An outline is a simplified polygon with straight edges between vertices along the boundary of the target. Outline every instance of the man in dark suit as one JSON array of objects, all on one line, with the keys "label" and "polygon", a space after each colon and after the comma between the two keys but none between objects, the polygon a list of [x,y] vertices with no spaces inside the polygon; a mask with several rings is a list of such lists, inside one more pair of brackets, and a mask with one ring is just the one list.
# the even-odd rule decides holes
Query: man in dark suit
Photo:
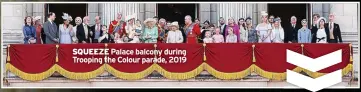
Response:
[{"label": "man in dark suit", "polygon": [[320,17],[320,15],[318,14],[313,14],[313,23],[311,27],[311,34],[312,38],[311,43],[316,43],[317,38],[316,35],[318,29],[317,24],[317,22]]},{"label": "man in dark suit", "polygon": [[83,19],[83,23],[78,26],[77,27],[76,36],[78,39],[78,43],[90,43],[91,35],[89,35],[93,32],[91,32],[91,28],[88,26],[89,22],[89,17],[87,16],[86,15]]},{"label": "man in dark suit", "polygon": [[329,35],[327,39],[327,42],[330,43],[336,43],[340,42],[340,43],[344,42],[342,40],[340,28],[338,24],[336,23],[334,23],[334,15],[335,14],[331,13],[329,15],[329,23],[325,24],[326,28],[330,29],[329,30],[328,34],[326,35]]},{"label": "man in dark suit", "polygon": [[54,21],[56,17],[55,13],[51,12],[49,12],[48,16],[47,14],[48,20],[48,21],[44,23],[43,29],[44,27],[44,32],[46,36],[45,40],[46,44],[52,44],[59,43],[59,33],[58,28],[55,22]]},{"label": "man in dark suit", "polygon": [[101,20],[101,17],[100,16],[96,16],[95,19],[95,26],[94,24],[91,28],[91,33],[93,34],[90,34],[92,38],[90,39],[92,39],[92,43],[100,43],[98,42],[99,36],[100,38],[103,34],[103,31],[100,29],[102,29],[102,25],[100,24]]},{"label": "man in dark suit", "polygon": [[222,37],[226,37],[226,34],[225,36],[226,31],[227,25],[226,25],[223,17],[220,17],[219,21],[220,25],[219,27],[221,30],[220,29],[221,32],[220,33],[224,36]]},{"label": "man in dark suit", "polygon": [[285,35],[284,42],[285,43],[297,43],[298,39],[298,32],[299,26],[297,24],[297,18],[294,16],[292,16],[291,19],[291,24],[288,28],[287,26],[287,31],[286,29],[285,34],[284,37]]}]

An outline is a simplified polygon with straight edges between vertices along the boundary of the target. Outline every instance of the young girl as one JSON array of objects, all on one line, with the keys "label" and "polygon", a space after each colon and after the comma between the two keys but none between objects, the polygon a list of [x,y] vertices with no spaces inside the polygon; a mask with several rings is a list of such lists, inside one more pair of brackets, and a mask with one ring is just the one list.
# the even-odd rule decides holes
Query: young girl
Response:
[{"label": "young girl", "polygon": [[178,22],[175,22],[171,23],[169,27],[171,27],[168,29],[172,30],[168,32],[168,34],[167,38],[166,43],[182,43],[183,41],[183,37],[182,33],[179,29],[179,27]]},{"label": "young girl", "polygon": [[122,39],[119,34],[115,34],[114,37],[114,42],[117,43],[123,43]]},{"label": "young girl", "polygon": [[212,39],[211,31],[207,31],[205,34],[205,38],[203,40],[204,43],[213,43],[213,37]]},{"label": "young girl", "polygon": [[228,34],[226,38],[226,43],[237,43],[237,36],[233,33],[233,31],[234,33],[233,28],[229,27],[228,30]]},{"label": "young girl", "polygon": [[211,37],[214,39],[214,43],[224,43],[224,38],[222,34],[220,34],[220,29],[218,26],[215,30],[215,34]]}]

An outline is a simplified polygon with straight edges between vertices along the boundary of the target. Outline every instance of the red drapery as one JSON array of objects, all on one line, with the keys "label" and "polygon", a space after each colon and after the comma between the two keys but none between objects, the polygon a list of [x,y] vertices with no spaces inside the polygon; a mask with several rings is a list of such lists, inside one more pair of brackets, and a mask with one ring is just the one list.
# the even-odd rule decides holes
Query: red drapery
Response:
[{"label": "red drapery", "polygon": [[242,78],[250,73],[250,68],[249,68],[252,64],[252,56],[253,58],[252,51],[252,44],[234,44],[230,43],[226,44],[219,44],[213,43],[215,44],[206,44],[206,59],[207,57],[206,64],[206,70],[216,77],[218,78],[225,79],[235,79]]},{"label": "red drapery", "polygon": [[[26,80],[36,81],[45,79],[56,71],[68,78],[73,79],[89,79],[97,76],[106,71],[119,78],[126,79],[141,79],[156,71],[163,75],[165,77],[171,79],[188,79],[194,77],[204,70],[205,70],[214,76],[221,79],[237,79],[242,78],[250,74],[250,72],[254,72],[264,77],[271,79],[285,79],[285,73],[287,68],[299,72],[302,70],[313,77],[317,77],[322,75],[339,69],[343,69],[343,74],[345,74],[352,70],[352,61],[351,63],[352,48],[347,44],[274,44],[276,43],[268,44],[264,43],[252,44],[241,43],[227,44],[159,44],[84,44],[40,45],[36,44],[32,45],[24,45],[20,44],[12,45],[8,48],[8,62],[6,65],[6,69],[12,72],[16,75]],[[100,58],[108,57],[118,59],[118,57],[129,58],[165,58],[168,62],[170,57],[183,57],[181,54],[177,55],[165,55],[165,50],[185,50],[187,61],[184,63],[171,64],[169,63],[165,64],[149,63],[141,64],[142,60],[137,63],[110,63],[106,64],[104,60],[102,64],[96,63],[86,64],[88,63],[74,63],[72,50],[75,48],[82,49],[97,48],[101,49],[103,48],[121,50],[131,50],[136,51],[136,49],[141,50],[162,50],[163,52],[161,56],[147,55],[118,55],[112,54],[104,56],[105,55],[76,55],[77,57]],[[338,64],[319,71],[314,73],[308,71],[295,66],[286,62],[286,49],[301,53],[312,58],[316,58],[342,48],[342,62]]]},{"label": "red drapery", "polygon": [[8,49],[8,53],[10,56],[10,62],[9,60],[6,67],[9,70],[20,77],[27,80],[41,80],[46,78],[50,76],[55,70],[53,66],[55,63],[56,49],[55,45],[42,45],[36,44],[30,45],[20,44],[16,44],[18,45],[11,45],[10,49],[9,47]]},{"label": "red drapery", "polygon": [[[200,73],[203,69],[202,62],[203,64],[203,53],[204,47],[203,49],[202,44],[163,44],[159,43],[157,47],[158,50],[162,50],[163,51],[163,55],[161,57],[165,58],[168,63],[163,63],[157,64],[160,66],[155,69],[164,76],[170,79],[186,79],[194,77]],[[182,62],[182,57],[185,57],[181,54],[175,55],[177,52],[172,52],[172,50],[181,51],[185,50],[186,52],[186,62]],[[164,51],[167,51],[168,49],[168,56],[167,54],[166,56]],[[170,55],[169,56],[169,52],[174,54]],[[180,52],[178,52],[178,53],[182,53]],[[180,60],[179,61],[179,62],[176,61]],[[173,60],[172,58],[173,56]]]},{"label": "red drapery", "polygon": [[[312,58],[317,58],[319,57],[338,50],[342,50],[342,62],[341,62],[337,64],[321,70],[316,73],[310,73],[312,72],[305,70],[307,71],[305,72],[314,77],[318,77],[322,75],[324,74],[322,73],[329,73],[340,69],[347,68],[352,68],[352,67],[348,65],[352,65],[352,63],[350,60],[350,55],[352,55],[350,51],[351,50],[349,44],[305,44],[304,49],[304,54]],[[343,74],[348,73],[347,71],[343,70]],[[322,74],[317,74],[317,73],[321,73]],[[326,62],[328,61],[324,61],[322,62]],[[345,69],[348,70],[350,69]]]},{"label": "red drapery", "polygon": [[[123,79],[140,79],[145,77],[154,71],[152,64],[153,63],[149,63],[141,64],[142,60],[140,60],[138,64],[132,63],[121,63],[115,62],[117,63],[111,63],[106,67],[107,71],[116,76]],[[107,48],[112,49],[121,50],[119,49],[126,50],[133,50],[135,54],[136,53],[136,49],[141,50],[145,50],[143,49],[150,50],[155,50],[154,44],[108,44]],[[118,57],[127,58],[127,57],[130,58],[154,58],[154,55],[134,55],[136,54],[130,55],[120,55],[112,54],[114,55],[109,55],[109,57],[118,59]]]},{"label": "red drapery", "polygon": [[64,76],[68,78],[75,79],[87,79],[95,77],[103,72],[104,69],[101,66],[104,64],[94,63],[80,63],[80,61],[76,63],[73,58],[73,57],[82,58],[104,58],[104,56],[102,55],[73,55],[73,49],[103,49],[105,48],[104,44],[90,44],[92,45],[86,44],[79,44],[75,45],[71,44],[60,44],[58,48],[58,55],[59,61],[57,62],[58,68],[58,72]]}]

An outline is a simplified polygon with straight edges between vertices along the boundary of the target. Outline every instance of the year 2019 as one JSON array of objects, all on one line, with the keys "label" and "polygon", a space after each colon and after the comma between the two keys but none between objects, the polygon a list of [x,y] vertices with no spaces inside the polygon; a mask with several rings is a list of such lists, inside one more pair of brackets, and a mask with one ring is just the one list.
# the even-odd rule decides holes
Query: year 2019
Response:
[{"label": "year 2019", "polygon": [[187,57],[169,57],[169,59],[168,63],[186,63],[187,59]]}]

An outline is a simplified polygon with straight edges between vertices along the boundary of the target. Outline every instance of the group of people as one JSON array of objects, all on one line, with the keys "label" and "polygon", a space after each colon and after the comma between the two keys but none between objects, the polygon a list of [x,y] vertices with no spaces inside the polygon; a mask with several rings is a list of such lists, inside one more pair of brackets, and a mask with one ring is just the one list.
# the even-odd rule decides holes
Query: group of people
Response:
[{"label": "group of people", "polygon": [[240,18],[237,23],[232,17],[228,18],[228,22],[226,25],[224,17],[219,17],[219,27],[207,20],[201,25],[199,19],[195,19],[195,22],[192,21],[192,17],[188,15],[184,18],[185,25],[181,28],[177,21],[171,22],[167,21],[163,18],[159,19],[156,17],[146,19],[143,23],[139,20],[135,20],[136,14],[126,16],[125,21],[122,21],[122,13],[117,13],[116,19],[110,22],[109,27],[101,24],[101,16],[95,16],[95,25],[89,25],[90,20],[88,16],[82,17],[76,17],[74,26],[69,23],[74,19],[68,14],[64,12],[62,17],[63,23],[58,27],[54,21],[56,17],[54,12],[50,12],[47,16],[47,21],[42,25],[40,21],[41,16],[32,17],[28,15],[25,19],[25,26],[23,27],[24,39],[24,44],[59,44],[100,43],[337,43],[342,41],[340,29],[338,24],[334,23],[334,14],[329,14],[329,22],[327,23],[325,18],[321,17],[318,13],[313,15],[313,23],[311,27],[308,27],[306,18],[301,20],[302,27],[297,27],[297,18],[294,16],[291,17],[291,26],[285,28],[281,26],[281,19],[272,15],[268,16],[268,12],[262,11],[261,14],[262,18],[262,22],[253,27],[252,17]]}]

